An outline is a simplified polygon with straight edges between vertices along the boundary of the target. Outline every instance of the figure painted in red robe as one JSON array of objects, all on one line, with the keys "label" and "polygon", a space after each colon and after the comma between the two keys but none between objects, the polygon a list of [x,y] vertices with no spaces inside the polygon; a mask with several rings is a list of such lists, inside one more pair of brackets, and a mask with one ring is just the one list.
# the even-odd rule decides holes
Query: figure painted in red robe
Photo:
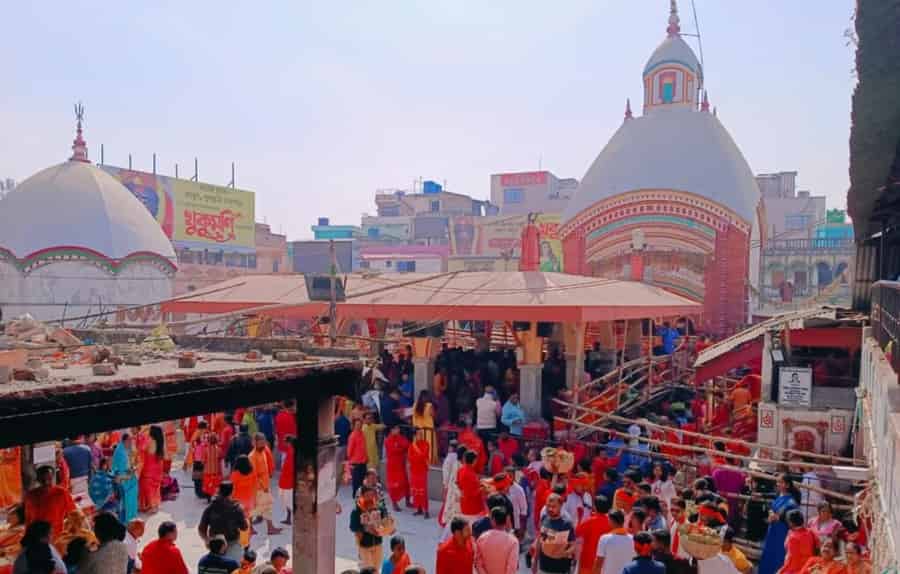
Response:
[{"label": "figure painted in red robe", "polygon": [[520,271],[538,271],[540,266],[540,232],[536,222],[537,214],[529,213],[527,219],[527,223],[523,228],[521,236],[521,252],[519,268]]}]

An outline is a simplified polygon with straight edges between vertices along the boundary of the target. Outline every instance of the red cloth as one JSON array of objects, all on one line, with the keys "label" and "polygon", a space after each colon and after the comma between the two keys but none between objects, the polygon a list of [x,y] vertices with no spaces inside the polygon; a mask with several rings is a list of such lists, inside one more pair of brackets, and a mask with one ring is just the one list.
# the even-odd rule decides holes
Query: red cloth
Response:
[{"label": "red cloth", "polygon": [[533,222],[529,222],[523,229],[521,235],[520,247],[521,253],[519,267],[519,271],[538,271],[540,266],[540,232],[537,226]]},{"label": "red cloth", "polygon": [[791,529],[785,541],[785,546],[787,553],[783,567],[779,571],[780,574],[799,574],[809,559],[814,556],[815,550],[817,546],[817,539],[814,533],[805,527]]},{"label": "red cloth", "polygon": [[282,462],[282,467],[280,473],[278,485],[281,490],[291,490],[294,488],[295,472],[295,449],[292,447],[286,451],[285,456]]},{"label": "red cloth", "polygon": [[361,430],[354,430],[350,435],[348,439],[347,455],[347,459],[350,464],[367,464],[368,461],[364,435]]},{"label": "red cloth", "polygon": [[183,559],[181,552],[174,543],[168,540],[158,539],[151,542],[145,547],[141,553],[141,559],[142,565],[141,574],[188,574],[189,571]]},{"label": "red cloth", "polygon": [[535,524],[536,529],[540,530],[540,518],[541,512],[545,505],[548,498],[552,491],[548,480],[538,479],[535,488],[535,499],[533,520]]},{"label": "red cloth", "polygon": [[468,538],[464,545],[459,545],[454,538],[451,537],[438,546],[436,561],[436,574],[472,574],[474,566],[474,546],[471,538]]},{"label": "red cloth", "polygon": [[513,458],[519,451],[519,442],[515,438],[508,437],[498,439],[498,450],[502,453],[507,464],[511,463]]},{"label": "red cloth", "polygon": [[283,452],[287,452],[287,445],[285,438],[289,436],[297,437],[296,415],[283,408],[276,416],[274,422],[275,428],[275,432],[279,451]]},{"label": "red cloth", "polygon": [[228,452],[232,440],[234,436],[234,429],[232,424],[226,424],[223,428],[219,434],[219,440],[221,447],[221,452],[223,456]]},{"label": "red cloth", "polygon": [[594,513],[576,527],[576,537],[583,539],[579,563],[579,574],[588,574],[592,573],[597,554],[597,547],[600,537],[611,530],[607,514]]},{"label": "red cloth", "polygon": [[60,486],[53,485],[48,487],[38,487],[27,492],[25,496],[24,507],[27,525],[39,520],[47,521],[52,527],[52,537],[59,535],[62,531],[65,518],[68,512],[77,509],[69,491]]},{"label": "red cloth", "polygon": [[460,510],[463,515],[478,515],[483,513],[485,508],[480,482],[476,473],[472,466],[464,464],[459,470],[457,474],[457,482],[460,492]]},{"label": "red cloth", "polygon": [[406,458],[411,445],[408,439],[401,434],[391,434],[383,441],[386,455],[386,484],[388,493],[392,501],[396,503],[409,495],[409,482],[407,477]]},{"label": "red cloth", "polygon": [[595,485],[602,485],[605,481],[605,473],[608,468],[617,468],[621,457],[608,457],[601,455],[599,455],[593,458],[591,469]]},{"label": "red cloth", "polygon": [[485,452],[483,443],[476,433],[470,429],[466,429],[458,435],[458,440],[459,444],[464,446],[468,449],[476,452],[477,456],[475,464],[475,471],[479,474],[483,473],[487,462],[487,457]]},{"label": "red cloth", "polygon": [[[421,439],[415,442],[409,449],[408,456],[410,471],[410,492],[414,508],[428,511],[427,483],[429,463],[431,447],[427,440]],[[462,513],[467,513],[464,509]]]},{"label": "red cloth", "polygon": [[623,486],[615,490],[613,504],[615,509],[619,509],[626,513],[631,511],[634,504],[639,498],[638,494],[627,491]]},{"label": "red cloth", "polygon": [[504,471],[505,466],[503,454],[499,452],[495,452],[495,453],[491,455],[489,463],[489,473],[492,478],[494,476]]}]

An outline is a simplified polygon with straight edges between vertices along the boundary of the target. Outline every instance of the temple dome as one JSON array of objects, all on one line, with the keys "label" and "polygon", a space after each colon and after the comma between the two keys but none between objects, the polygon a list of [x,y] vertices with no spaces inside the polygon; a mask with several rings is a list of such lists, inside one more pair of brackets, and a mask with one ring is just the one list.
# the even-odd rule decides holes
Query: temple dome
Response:
[{"label": "temple dome", "polygon": [[694,51],[680,35],[670,35],[665,38],[652,54],[645,65],[643,73],[645,76],[652,72],[655,68],[661,65],[673,63],[682,65],[698,76],[702,76],[701,71],[701,65]]},{"label": "temple dome", "polygon": [[682,107],[662,106],[650,115],[626,119],[591,165],[564,210],[563,222],[568,221],[597,202],[625,192],[649,189],[672,190],[694,193],[714,201],[734,211],[748,223],[755,222],[759,193],[752,171],[736,144],[715,115]]},{"label": "temple dome", "polygon": [[0,200],[0,248],[8,250],[16,258],[25,259],[38,252],[51,249],[70,248],[89,250],[111,259],[120,260],[134,254],[152,254],[167,259],[174,265],[175,255],[172,245],[157,222],[138,199],[121,183],[101,169],[83,160],[73,159],[66,162],[47,168],[28,178]]}]

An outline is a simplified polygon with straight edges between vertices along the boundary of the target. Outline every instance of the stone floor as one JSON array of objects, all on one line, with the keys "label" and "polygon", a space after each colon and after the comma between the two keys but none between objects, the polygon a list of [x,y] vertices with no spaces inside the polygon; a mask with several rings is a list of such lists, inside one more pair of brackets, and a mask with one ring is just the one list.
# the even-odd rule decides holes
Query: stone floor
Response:
[{"label": "stone floor", "polygon": [[[141,547],[155,538],[157,528],[161,522],[168,520],[175,522],[179,530],[178,544],[191,571],[195,571],[199,559],[207,552],[197,532],[197,526],[206,503],[197,499],[194,494],[190,474],[179,471],[173,471],[179,482],[181,493],[176,501],[163,503],[159,512],[153,515],[143,517],[146,522],[146,533],[141,543]],[[440,506],[432,502],[432,518],[428,521],[421,517],[413,517],[412,512],[406,510],[396,515],[399,534],[406,539],[407,549],[413,561],[422,565],[430,573],[434,572],[435,551],[440,534],[440,529],[435,518]],[[337,517],[336,538],[337,553],[336,573],[357,567],[355,540],[349,529],[349,517],[352,506],[348,486],[343,486],[338,499],[344,511]],[[292,554],[291,539],[291,528],[278,524],[283,530],[281,534],[270,537],[264,534],[266,526],[258,525],[256,529],[262,533],[253,537],[250,545],[259,555],[258,563],[265,561],[274,547],[283,546]],[[284,505],[276,495],[274,515],[276,523],[285,518]],[[273,481],[273,488],[277,488],[277,481]],[[385,540],[385,553],[389,545]]]}]

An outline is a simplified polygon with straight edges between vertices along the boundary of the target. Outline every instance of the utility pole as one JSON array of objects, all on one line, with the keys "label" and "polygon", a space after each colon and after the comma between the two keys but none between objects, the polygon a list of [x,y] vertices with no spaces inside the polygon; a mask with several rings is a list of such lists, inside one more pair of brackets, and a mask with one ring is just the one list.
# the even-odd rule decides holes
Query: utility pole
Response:
[{"label": "utility pole", "polygon": [[335,244],[333,239],[329,240],[330,268],[330,294],[329,317],[329,336],[331,348],[336,346],[337,327],[336,322],[336,281],[337,265]]}]

